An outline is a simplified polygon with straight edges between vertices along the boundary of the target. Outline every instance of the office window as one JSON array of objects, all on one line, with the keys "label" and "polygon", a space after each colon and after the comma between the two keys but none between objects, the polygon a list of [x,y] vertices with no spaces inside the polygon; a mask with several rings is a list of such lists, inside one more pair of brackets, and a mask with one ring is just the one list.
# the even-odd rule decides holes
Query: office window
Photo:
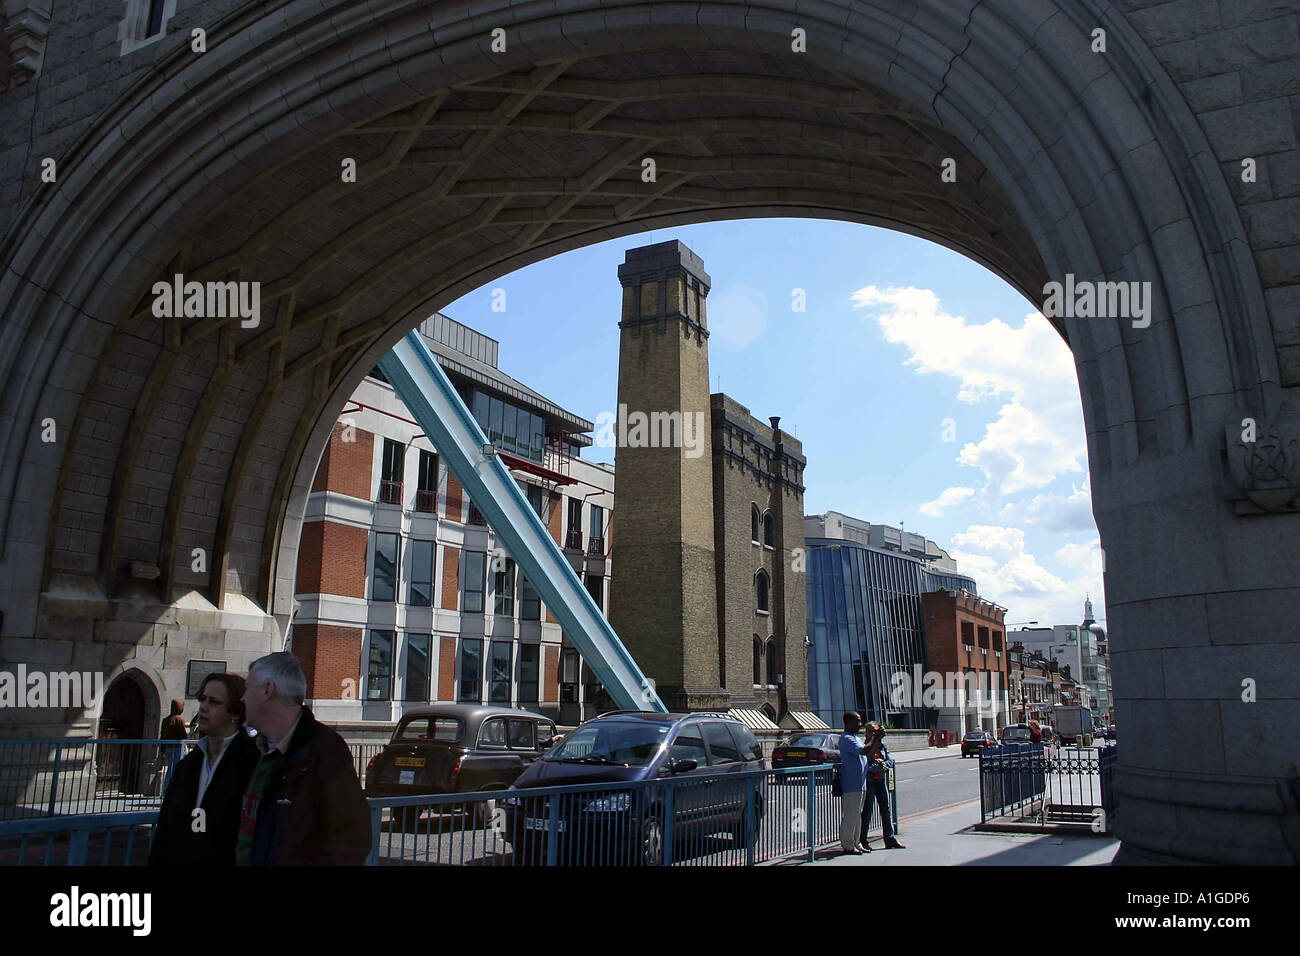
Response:
[{"label": "office window", "polygon": [[570,498],[568,510],[568,526],[570,535],[576,534],[581,535],[582,527],[582,500],[578,498]]},{"label": "office window", "polygon": [[400,482],[403,481],[405,445],[385,437],[381,465],[381,480]]},{"label": "office window", "polygon": [[521,599],[520,620],[540,620],[540,597],[537,591],[531,585],[526,576],[521,574]]},{"label": "office window", "polygon": [[[604,509],[600,506],[595,504],[591,504],[589,510],[590,522],[589,535],[592,541],[603,541],[603,530],[604,522],[603,513]],[[601,549],[603,552],[603,545]]]},{"label": "office window", "polygon": [[459,702],[482,702],[482,641],[475,639],[461,639],[460,646],[459,687],[458,698]]},{"label": "office window", "polygon": [[577,650],[565,647],[562,651],[560,673],[560,699],[562,703],[578,703],[578,680],[580,659]]},{"label": "office window", "polygon": [[366,700],[388,700],[392,698],[393,654],[393,647],[395,635],[393,631],[371,630],[370,634],[366,688]]},{"label": "office window", "polygon": [[540,647],[535,644],[521,644],[519,650],[520,657],[519,702],[527,706],[535,706],[539,699],[538,693],[539,681],[539,663]]},{"label": "office window", "polygon": [[544,524],[547,518],[546,511],[546,494],[540,486],[529,484],[525,487],[526,496],[529,502]]},{"label": "office window", "polygon": [[372,599],[376,601],[395,601],[399,550],[398,535],[389,533],[375,533],[374,566],[372,580]]},{"label": "office window", "polygon": [[770,612],[770,582],[768,574],[765,570],[760,570],[755,576],[756,609],[761,612]]},{"label": "office window", "polygon": [[406,662],[404,699],[408,701],[428,701],[430,686],[430,656],[431,636],[427,634],[413,634],[406,637],[407,658]]},{"label": "office window", "polygon": [[482,613],[484,609],[484,591],[486,564],[486,553],[467,551],[463,553],[464,584],[462,610],[469,613]]},{"label": "office window", "polygon": [[407,545],[411,556],[411,567],[408,598],[408,605],[426,607],[431,606],[433,591],[434,560],[434,541],[414,540]]},{"label": "office window", "polygon": [[150,0],[145,29],[145,37],[149,38],[161,33],[166,5],[166,0]]},{"label": "office window", "polygon": [[495,604],[494,610],[496,614],[506,616],[513,616],[514,608],[515,562],[511,558],[506,558],[502,569],[495,572],[494,578]]},{"label": "office window", "polygon": [[501,442],[504,416],[504,405],[500,398],[493,396],[490,400],[489,439],[493,444],[499,446]]},{"label": "office window", "polygon": [[436,513],[436,499],[438,480],[438,455],[422,449],[419,452],[418,479],[416,498],[416,511],[424,513]]},{"label": "office window", "polygon": [[516,441],[518,410],[513,404],[506,403],[503,410],[502,437],[502,448],[508,452],[516,452],[517,448]]},{"label": "office window", "polygon": [[604,576],[588,575],[585,580],[586,589],[593,599],[598,609],[604,614],[605,610],[603,601],[604,597]]},{"label": "office window", "polygon": [[404,465],[405,445],[386,438],[382,450],[379,496],[380,503],[400,506],[402,502],[402,488]]},{"label": "office window", "polygon": [[491,647],[490,694],[489,699],[491,703],[509,704],[511,687],[511,644],[507,642],[493,641]]}]

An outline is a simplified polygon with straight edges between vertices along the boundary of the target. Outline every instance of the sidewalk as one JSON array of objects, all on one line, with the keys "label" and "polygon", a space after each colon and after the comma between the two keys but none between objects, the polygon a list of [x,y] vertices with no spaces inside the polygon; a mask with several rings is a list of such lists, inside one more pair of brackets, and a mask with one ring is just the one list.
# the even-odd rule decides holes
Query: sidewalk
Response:
[{"label": "sidewalk", "polygon": [[980,820],[980,801],[976,799],[952,807],[926,811],[899,820],[899,838],[907,847],[902,850],[884,850],[879,836],[872,841],[873,853],[857,855],[842,855],[838,847],[818,851],[815,862],[790,861],[799,865],[877,866],[943,866],[966,865],[1019,866],[1102,866],[1110,864],[1120,846],[1117,838],[1100,835],[996,833],[976,832],[970,828]]},{"label": "sidewalk", "polygon": [[943,747],[928,747],[924,749],[898,752],[890,751],[895,763],[911,762],[917,760],[934,759],[952,756],[960,757],[961,749],[960,742]]}]

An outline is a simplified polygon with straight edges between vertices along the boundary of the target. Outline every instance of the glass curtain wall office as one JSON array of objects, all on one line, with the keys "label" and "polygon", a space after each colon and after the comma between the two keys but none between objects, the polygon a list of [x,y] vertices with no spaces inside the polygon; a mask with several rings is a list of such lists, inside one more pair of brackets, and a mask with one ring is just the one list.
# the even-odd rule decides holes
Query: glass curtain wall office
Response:
[{"label": "glass curtain wall office", "polygon": [[810,539],[807,584],[808,631],[813,644],[808,650],[809,686],[815,712],[831,726],[841,726],[844,712],[853,709],[869,719],[903,728],[929,726],[929,716],[910,692],[898,707],[890,700],[894,674],[901,672],[913,677],[913,664],[925,668],[926,658],[920,594],[944,586],[974,591],[974,582],[964,576],[931,574],[920,562],[903,555],[837,541]]}]

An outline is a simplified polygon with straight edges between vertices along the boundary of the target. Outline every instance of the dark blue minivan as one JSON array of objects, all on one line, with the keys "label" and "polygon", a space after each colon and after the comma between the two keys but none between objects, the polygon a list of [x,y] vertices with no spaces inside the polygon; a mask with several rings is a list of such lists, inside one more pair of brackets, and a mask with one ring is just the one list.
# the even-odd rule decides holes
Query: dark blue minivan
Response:
[{"label": "dark blue minivan", "polygon": [[580,726],[524,771],[509,790],[583,785],[582,792],[506,797],[506,839],[523,862],[545,863],[549,842],[555,841],[557,862],[573,864],[659,865],[669,832],[675,841],[696,840],[726,832],[740,845],[762,818],[762,779],[744,775],[746,771],[767,770],[760,744],[745,724],[723,713],[664,714],[628,711],[605,714]]}]

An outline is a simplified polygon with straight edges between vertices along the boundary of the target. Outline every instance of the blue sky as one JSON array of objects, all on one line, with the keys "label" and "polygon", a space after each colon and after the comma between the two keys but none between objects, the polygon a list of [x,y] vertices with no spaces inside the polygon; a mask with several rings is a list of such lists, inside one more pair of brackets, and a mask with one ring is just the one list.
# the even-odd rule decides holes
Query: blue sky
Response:
[{"label": "blue sky", "polygon": [[[934,243],[888,230],[834,221],[770,219],[711,223],[651,232],[579,249],[525,268],[457,300],[443,312],[499,340],[501,369],[590,421],[616,407],[620,289],[616,272],[628,248],[679,238],[702,258],[713,282],[708,301],[711,391],[725,390],[763,421],[775,414],[804,444],[807,514],[830,510],[923,533],[954,554],[961,570],[977,578],[982,595],[1008,607],[1007,622],[1078,623],[1086,590],[1104,615],[1100,556],[1088,489],[1086,448],[1077,379],[1068,347],[1029,301],[983,267]],[[583,457],[611,461],[615,449],[593,447]],[[492,291],[505,289],[505,311],[492,311]],[[794,289],[805,290],[806,312],[793,311]]]}]

